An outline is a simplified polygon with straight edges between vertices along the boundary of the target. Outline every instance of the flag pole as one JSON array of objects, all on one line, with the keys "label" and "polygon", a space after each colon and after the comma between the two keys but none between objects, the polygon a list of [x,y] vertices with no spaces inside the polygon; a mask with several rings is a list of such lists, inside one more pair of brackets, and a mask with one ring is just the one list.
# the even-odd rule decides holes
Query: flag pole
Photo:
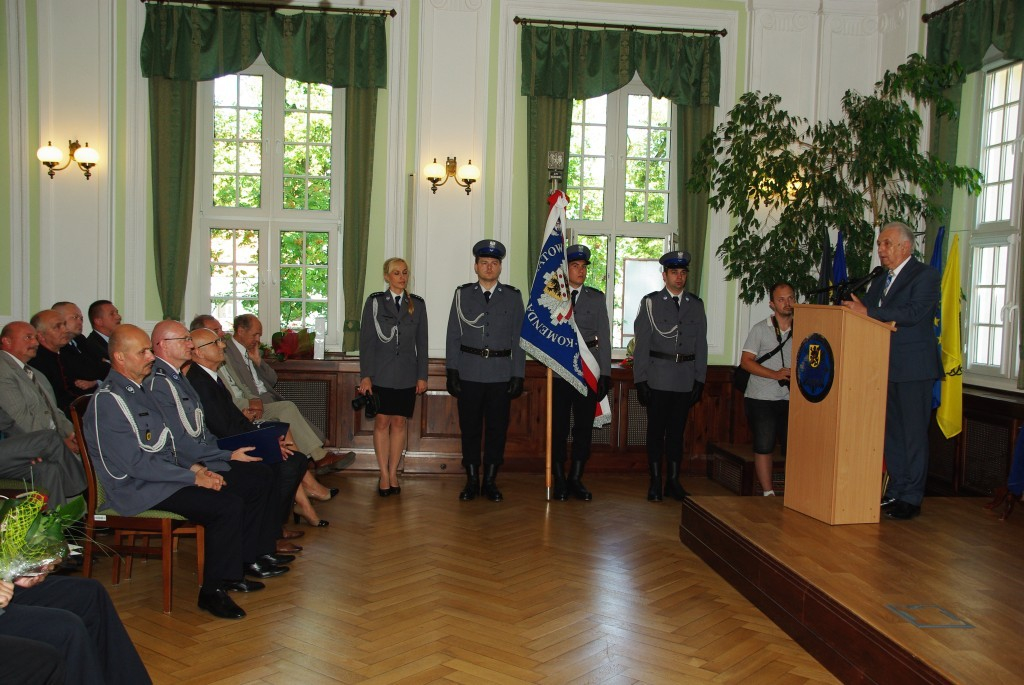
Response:
[{"label": "flag pole", "polygon": [[[553,374],[552,369],[548,365],[546,376],[546,437],[545,468],[546,500],[551,502],[552,494],[552,414]],[[564,153],[559,151],[549,151],[547,157],[547,164],[550,184],[549,195],[558,190],[559,182],[563,179],[564,163]],[[563,232],[568,228],[563,226]]]}]

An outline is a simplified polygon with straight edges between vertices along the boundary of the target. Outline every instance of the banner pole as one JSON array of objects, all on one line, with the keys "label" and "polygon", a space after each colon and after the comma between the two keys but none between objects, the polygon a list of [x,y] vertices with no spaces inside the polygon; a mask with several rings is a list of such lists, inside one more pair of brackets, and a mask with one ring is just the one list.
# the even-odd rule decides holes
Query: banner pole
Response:
[{"label": "banner pole", "polygon": [[551,368],[547,366],[546,381],[546,445],[545,464],[546,486],[546,498],[549,502],[552,497],[552,402],[553,380],[553,373]]}]

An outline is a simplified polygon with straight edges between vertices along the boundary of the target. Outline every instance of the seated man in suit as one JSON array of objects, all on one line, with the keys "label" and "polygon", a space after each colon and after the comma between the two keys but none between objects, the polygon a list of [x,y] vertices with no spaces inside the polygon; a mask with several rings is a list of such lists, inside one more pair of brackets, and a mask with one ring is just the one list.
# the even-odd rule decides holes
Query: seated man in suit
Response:
[{"label": "seated man in suit", "polygon": [[109,363],[103,359],[104,353],[83,335],[84,318],[79,307],[71,302],[62,301],[54,304],[51,308],[63,317],[71,341],[60,350],[60,361],[65,377],[69,382],[69,391],[76,397],[93,392],[101,381],[105,378],[110,369]]},{"label": "seated man in suit", "polygon": [[265,515],[269,478],[252,486],[253,479],[240,476],[232,468],[232,457],[244,457],[245,450],[229,453],[211,449],[201,455],[196,448],[165,423],[161,406],[143,385],[155,362],[149,337],[137,326],[122,325],[113,331],[109,343],[112,371],[98,389],[83,418],[85,438],[90,457],[97,462],[96,475],[105,488],[106,505],[123,515],[132,516],[151,508],[174,512],[205,526],[204,584],[200,589],[198,606],[220,618],[243,618],[246,613],[228,596],[227,591],[251,592],[264,588],[262,583],[245,579],[245,574],[267,577],[283,574],[288,568],[275,565],[264,556],[267,548],[259,536]]},{"label": "seated man in suit", "polygon": [[79,457],[71,453],[55,431],[47,429],[10,436],[5,434],[14,427],[14,420],[0,408],[0,478],[23,480],[29,489],[40,489],[48,494],[47,507],[56,507],[86,490],[87,485],[83,467]]},{"label": "seated man in suit", "polygon": [[[98,581],[80,577],[58,576],[48,577],[44,575],[20,578],[11,583],[0,580],[0,637],[27,640],[31,651],[8,653],[0,642],[0,681],[12,683],[83,683],[101,685],[144,685],[152,681],[106,590]],[[29,665],[21,663],[40,653],[48,653],[57,663],[36,662],[32,671],[12,671],[7,669]],[[55,679],[37,679],[40,673],[48,673],[54,666],[71,677]]]},{"label": "seated man in suit", "polygon": [[21,321],[12,321],[0,330],[0,405],[14,423],[7,432],[12,436],[42,430],[55,430],[63,440],[68,449],[77,455],[78,446],[70,420],[58,408],[53,389],[47,379],[27,365],[38,354],[39,344],[35,329],[28,323]]},{"label": "seated man in suit", "polygon": [[30,323],[35,329],[39,345],[36,356],[27,363],[44,376],[52,388],[57,406],[66,416],[70,417],[70,405],[75,396],[69,388],[69,384],[73,387],[66,377],[60,359],[60,352],[68,343],[71,337],[68,333],[62,316],[54,310],[49,309],[38,312],[30,319]]},{"label": "seated man in suit", "polygon": [[[188,367],[185,376],[194,389],[203,408],[206,426],[212,434],[219,438],[245,434],[259,428],[236,407],[230,394],[217,374],[217,369],[224,364],[224,341],[213,332],[207,329],[192,330],[192,362]],[[277,501],[278,521],[284,521],[289,514],[299,486],[305,477],[310,477],[306,467],[307,455],[293,450],[294,442],[290,430],[286,438],[282,438],[281,452],[283,460],[270,466],[275,473],[277,485],[275,496]],[[286,541],[283,532],[278,537],[277,553],[293,553],[302,549]]]},{"label": "seated man in suit", "polygon": [[[226,340],[225,353],[225,364],[217,371],[232,394],[235,405],[245,413],[250,420],[268,419],[285,422],[290,425],[298,448],[315,461],[316,474],[321,475],[342,470],[354,462],[354,453],[343,454],[329,451],[324,447],[324,436],[307,421],[293,402],[282,399],[265,400],[259,389],[238,345],[231,340]],[[207,328],[223,339],[224,334],[220,321],[209,315],[198,315],[189,326],[193,330]],[[255,321],[246,332],[255,334],[246,338],[257,356],[262,328],[257,318],[251,317]],[[260,366],[271,387],[277,382],[276,373],[261,361]],[[243,315],[235,319],[249,321],[250,315]],[[271,391],[267,396],[281,398],[276,392]]]},{"label": "seated man in suit", "polygon": [[121,317],[117,308],[108,300],[97,300],[91,304],[88,310],[88,314],[92,331],[87,339],[92,342],[96,350],[102,355],[102,359],[110,361],[108,351],[108,340],[113,331],[121,322]]}]

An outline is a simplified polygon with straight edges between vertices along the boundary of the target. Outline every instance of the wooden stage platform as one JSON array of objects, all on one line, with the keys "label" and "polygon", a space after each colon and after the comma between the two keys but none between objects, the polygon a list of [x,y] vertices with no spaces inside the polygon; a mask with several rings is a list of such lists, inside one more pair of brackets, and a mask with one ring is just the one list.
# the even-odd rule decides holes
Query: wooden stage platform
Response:
[{"label": "wooden stage platform", "polygon": [[782,498],[694,495],[683,503],[679,538],[844,682],[910,685],[914,683],[1024,683],[1024,510],[1004,523],[983,507],[987,500],[975,498],[926,498],[919,518],[909,521],[884,520],[878,524],[830,526],[783,507]]}]

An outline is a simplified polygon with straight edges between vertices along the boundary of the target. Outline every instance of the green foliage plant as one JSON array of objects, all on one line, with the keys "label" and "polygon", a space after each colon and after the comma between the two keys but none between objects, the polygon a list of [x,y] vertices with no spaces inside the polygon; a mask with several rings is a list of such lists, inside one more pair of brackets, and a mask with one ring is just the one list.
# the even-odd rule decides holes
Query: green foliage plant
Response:
[{"label": "green foliage plant", "polygon": [[804,293],[815,288],[824,230],[842,230],[850,275],[866,273],[870,264],[875,228],[897,219],[915,228],[923,218],[942,217],[941,208],[929,199],[947,185],[978,195],[983,175],[972,167],[951,165],[922,152],[920,105],[927,104],[938,117],[955,120],[958,115],[956,104],[943,95],[943,90],[963,79],[960,65],[932,65],[915,53],[899,68],[886,72],[869,96],[848,90],[842,98],[843,117],[838,121],[810,122],[780,109],[781,97],[753,92],[742,95],[727,119],[703,140],[693,163],[695,173],[687,188],[692,192],[709,192],[709,204],[715,211],[725,208],[735,220],[734,229],[718,248],[729,280],[739,280],[741,301],[750,304],[763,299],[769,284],[786,279]]}]

